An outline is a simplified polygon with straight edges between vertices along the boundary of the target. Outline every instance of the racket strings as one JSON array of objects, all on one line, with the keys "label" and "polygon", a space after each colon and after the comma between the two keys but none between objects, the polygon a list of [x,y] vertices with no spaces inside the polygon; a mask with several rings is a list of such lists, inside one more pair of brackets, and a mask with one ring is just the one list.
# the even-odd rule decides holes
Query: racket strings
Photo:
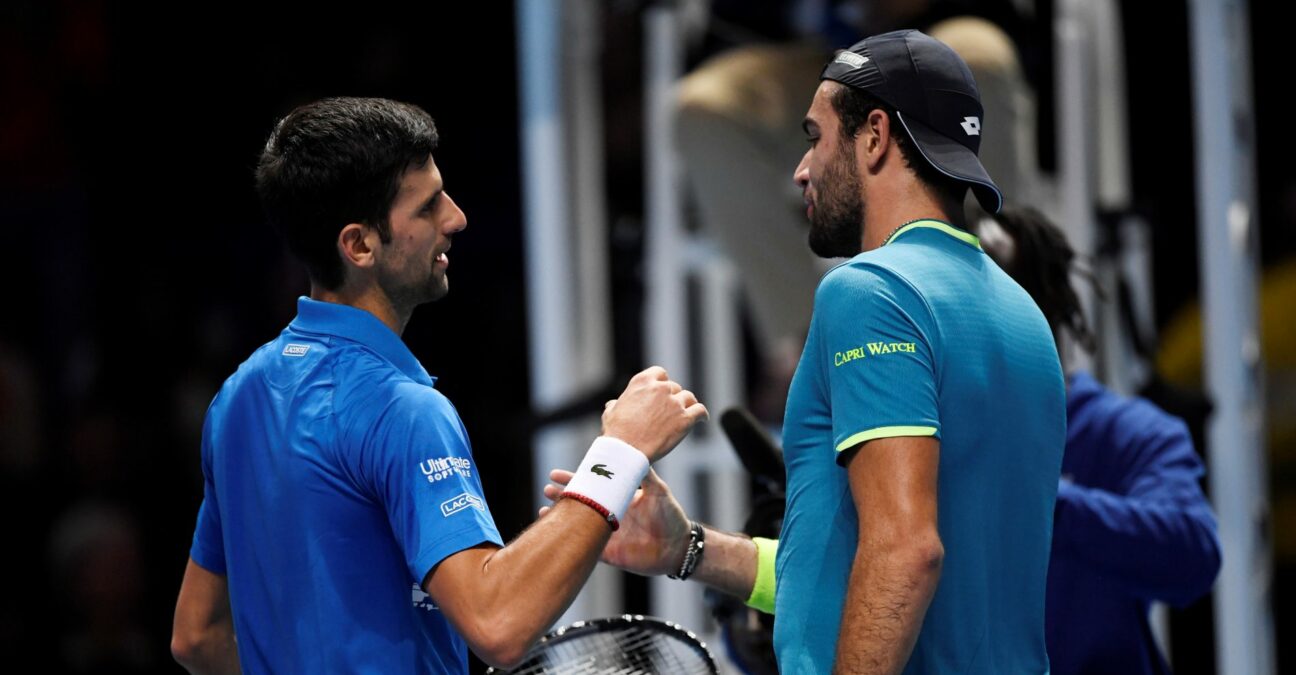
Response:
[{"label": "racket strings", "polygon": [[634,626],[609,631],[595,632],[569,637],[555,644],[550,644],[528,664],[512,672],[518,675],[656,675],[661,673],[680,674],[696,673],[703,674],[715,672],[714,667],[700,645],[694,646],[681,638],[665,632],[647,630]]}]

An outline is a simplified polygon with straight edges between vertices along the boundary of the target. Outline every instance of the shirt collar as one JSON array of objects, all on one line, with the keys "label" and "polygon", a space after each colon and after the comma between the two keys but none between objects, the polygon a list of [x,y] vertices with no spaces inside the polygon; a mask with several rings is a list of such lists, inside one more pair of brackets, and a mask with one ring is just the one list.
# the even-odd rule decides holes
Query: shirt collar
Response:
[{"label": "shirt collar", "polygon": [[290,329],[296,332],[335,336],[359,343],[371,349],[390,362],[411,379],[432,387],[437,379],[429,375],[398,335],[368,311],[347,305],[316,300],[303,296],[298,298],[298,316],[290,323]]},{"label": "shirt collar", "polygon": [[964,230],[955,227],[942,221],[927,219],[909,222],[903,225],[888,237],[883,246],[893,242],[897,239],[914,230],[923,229],[934,230],[943,233],[981,251],[979,238]]}]

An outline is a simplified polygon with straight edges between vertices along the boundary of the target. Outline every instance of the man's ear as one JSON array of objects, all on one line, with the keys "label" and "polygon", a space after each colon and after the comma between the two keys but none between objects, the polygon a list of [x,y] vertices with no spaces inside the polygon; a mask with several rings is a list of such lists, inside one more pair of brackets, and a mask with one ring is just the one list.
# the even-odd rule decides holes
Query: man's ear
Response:
[{"label": "man's ear", "polygon": [[871,172],[876,171],[892,152],[894,145],[892,140],[890,128],[892,121],[888,114],[879,109],[874,109],[869,113],[868,117],[856,136],[856,145],[857,155],[864,164],[863,168]]},{"label": "man's ear", "polygon": [[339,233],[337,241],[337,249],[345,267],[370,268],[375,264],[375,251],[379,245],[380,239],[376,230],[364,224],[358,223],[348,223]]}]

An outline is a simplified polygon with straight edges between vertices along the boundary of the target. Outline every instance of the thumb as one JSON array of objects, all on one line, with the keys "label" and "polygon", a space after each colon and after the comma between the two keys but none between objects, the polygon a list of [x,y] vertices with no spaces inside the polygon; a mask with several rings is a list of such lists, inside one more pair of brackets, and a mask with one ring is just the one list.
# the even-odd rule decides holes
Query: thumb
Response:
[{"label": "thumb", "polygon": [[650,468],[642,484],[642,488],[647,492],[663,493],[669,490],[667,485],[658,475],[655,470]]}]

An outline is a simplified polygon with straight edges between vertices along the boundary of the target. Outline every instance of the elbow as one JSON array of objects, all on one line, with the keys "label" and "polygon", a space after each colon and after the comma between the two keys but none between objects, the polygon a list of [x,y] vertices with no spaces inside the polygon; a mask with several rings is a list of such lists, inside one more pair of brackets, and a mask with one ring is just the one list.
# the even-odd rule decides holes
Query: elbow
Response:
[{"label": "elbow", "polygon": [[464,638],[478,657],[490,666],[504,670],[511,670],[523,661],[527,655],[531,646],[539,636],[531,636],[526,628],[518,625],[508,617],[500,617],[496,619],[480,619],[463,631]]},{"label": "elbow", "polygon": [[202,649],[202,637],[192,632],[176,629],[171,637],[170,649],[173,659],[186,669],[192,671],[198,656]]},{"label": "elbow", "polygon": [[1199,585],[1197,591],[1199,597],[1209,592],[1214,584],[1222,565],[1222,558],[1221,545],[1214,531],[1210,531],[1205,537],[1207,541],[1202,556],[1201,573],[1198,579]]},{"label": "elbow", "polygon": [[939,579],[943,566],[944,551],[942,542],[937,534],[933,532],[928,536],[922,538],[911,545],[908,557],[911,567],[924,578],[929,578],[934,582]]},{"label": "elbow", "polygon": [[[1188,571],[1183,585],[1176,597],[1168,598],[1166,602],[1180,609],[1191,604],[1210,592],[1214,585],[1222,565],[1221,546],[1215,533],[1212,529],[1201,533],[1201,544],[1193,551],[1188,552],[1181,560],[1180,565]],[[1185,565],[1182,560],[1192,561]]]},{"label": "elbow", "polygon": [[939,535],[934,531],[906,537],[897,541],[891,546],[887,556],[897,568],[904,570],[907,576],[919,584],[934,586],[939,579],[943,568],[944,549]]},{"label": "elbow", "polygon": [[528,653],[529,644],[516,639],[510,639],[506,636],[499,636],[498,638],[482,640],[475,644],[473,650],[481,660],[491,667],[502,670],[511,670],[520,664],[525,658]]}]

